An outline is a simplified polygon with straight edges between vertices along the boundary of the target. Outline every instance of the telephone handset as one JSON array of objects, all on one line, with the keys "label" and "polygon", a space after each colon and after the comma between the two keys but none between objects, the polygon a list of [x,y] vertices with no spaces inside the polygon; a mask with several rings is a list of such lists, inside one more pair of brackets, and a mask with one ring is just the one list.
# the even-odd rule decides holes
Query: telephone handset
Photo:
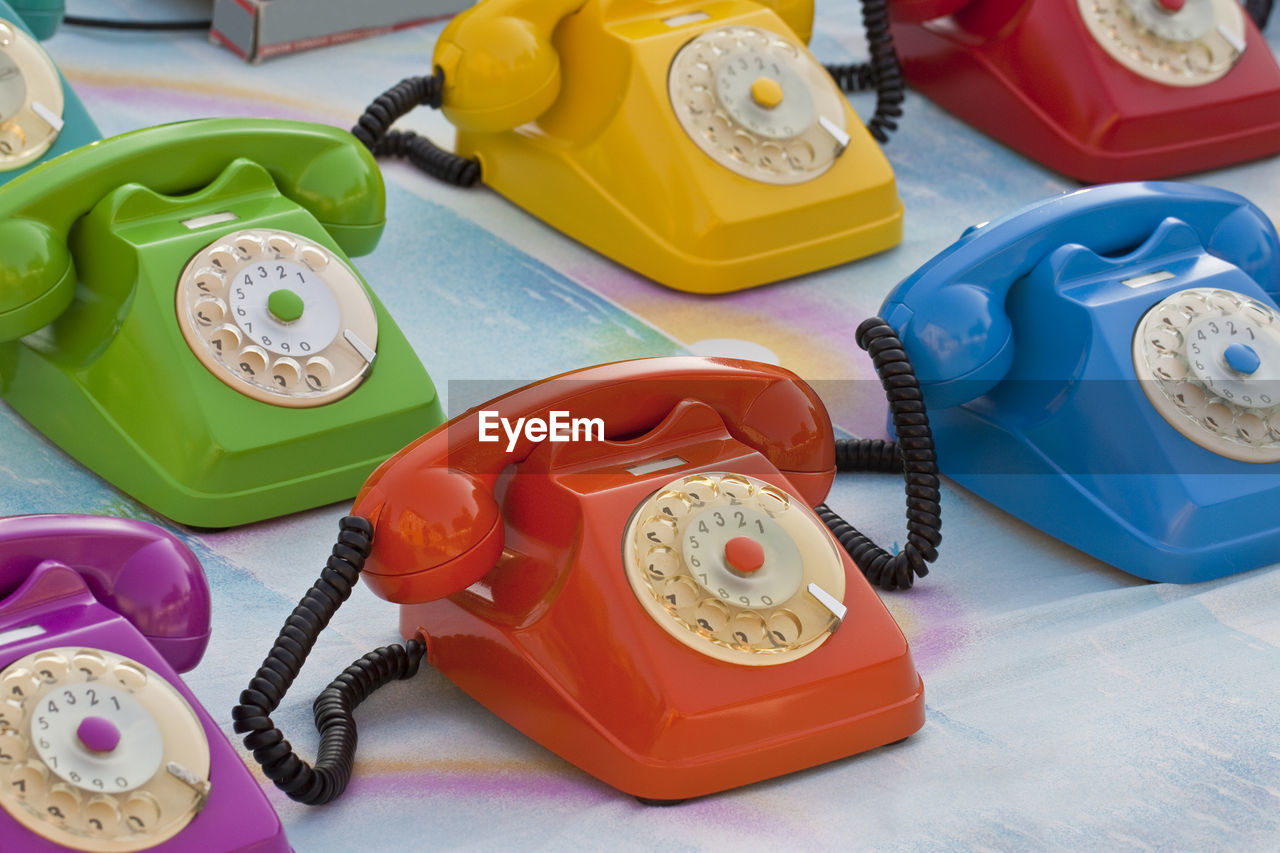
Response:
[{"label": "telephone handset", "polygon": [[72,849],[103,853],[149,850],[289,851],[280,823],[262,792],[215,723],[176,674],[194,668],[210,639],[210,593],[198,560],[180,540],[153,525],[133,520],[84,516],[50,515],[0,518],[0,849],[47,853]]},{"label": "telephone handset", "polygon": [[344,255],[372,251],[383,228],[384,190],[376,163],[352,136],[335,128],[287,121],[212,119],[161,126],[108,139],[12,181],[0,199],[0,384],[5,399],[41,432],[107,480],[157,511],[184,523],[215,528],[267,518],[349,497],[373,468],[410,438],[444,419],[433,385],[403,335]]},{"label": "telephone handset", "polygon": [[1267,156],[1280,150],[1280,68],[1257,27],[1234,0],[890,0],[895,42],[908,83],[945,109],[1030,158],[1072,177],[1092,182],[1157,178],[1205,170]]},{"label": "telephone handset", "polygon": [[[419,164],[452,164],[432,173],[470,184],[481,172],[488,186],[573,238],[664,285],[695,292],[725,292],[792,277],[887,249],[901,240],[902,207],[888,162],[831,77],[805,48],[812,28],[813,2],[655,2],[651,0],[485,0],[454,18],[438,38],[433,61],[436,78],[414,78],[387,92],[361,119],[354,132],[379,153],[405,154]],[[397,132],[383,137],[394,118],[424,101],[440,107],[457,129],[457,158],[416,137],[422,151]],[[872,77],[889,65],[900,90],[885,14],[878,13]],[[900,91],[877,111],[875,131],[894,126],[888,115],[899,115]]]},{"label": "telephone handset", "polygon": [[959,483],[1014,515],[1127,572],[1158,581],[1194,583],[1280,560],[1280,529],[1272,509],[1280,489],[1280,238],[1264,213],[1237,194],[1192,184],[1140,183],[1094,187],[1043,201],[970,231],[894,289],[881,314],[899,333],[917,372],[928,404],[942,470]]},{"label": "telephone handset", "polygon": [[[905,738],[923,724],[923,690],[902,634],[841,543],[859,535],[821,504],[838,466],[828,413],[810,388],[784,368],[727,359],[662,358],[590,367],[525,387],[469,411],[410,445],[378,469],[357,498],[325,573],[289,621],[302,631],[273,650],[235,710],[236,727],[276,785],[304,803],[325,802],[340,794],[350,772],[355,730],[349,711],[381,683],[414,673],[422,657],[500,717],[580,768],[626,793],[661,801],[699,796],[797,770]],[[296,643],[319,633],[362,570],[375,594],[402,605],[400,631],[410,641],[365,656],[316,701],[324,757],[314,770],[287,749],[270,719],[301,664]],[[927,540],[925,562],[937,555],[937,479],[918,505],[932,507],[931,528],[912,528],[908,552]],[[485,439],[503,423],[501,441]]]},{"label": "telephone handset", "polygon": [[99,139],[101,135],[85,109],[49,57],[35,40],[52,35],[60,16],[60,7],[54,10],[46,3],[9,4],[0,0],[0,186],[35,164]]}]

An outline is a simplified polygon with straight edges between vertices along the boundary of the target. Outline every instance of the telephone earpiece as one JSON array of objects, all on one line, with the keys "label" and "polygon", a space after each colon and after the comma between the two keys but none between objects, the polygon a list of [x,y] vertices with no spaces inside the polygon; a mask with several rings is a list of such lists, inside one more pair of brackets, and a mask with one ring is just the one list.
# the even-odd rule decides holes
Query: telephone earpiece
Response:
[{"label": "telephone earpiece", "polygon": [[53,36],[62,20],[65,9],[65,0],[11,0],[10,4],[14,11],[19,14],[37,39],[43,41]]},{"label": "telephone earpiece", "polygon": [[[680,357],[631,361],[597,366],[547,379],[485,404],[485,410],[513,422],[518,418],[548,418],[553,410],[578,418],[601,418],[606,442],[624,440],[653,431],[685,399],[694,399],[713,407],[734,439],[759,451],[787,476],[811,507],[824,500],[836,468],[830,417],[812,390],[785,369],[735,360]],[[375,522],[375,545],[362,573],[370,588],[381,597],[400,603],[419,603],[451,595],[474,583],[495,565],[503,549],[504,530],[493,488],[504,468],[524,461],[539,444],[523,435],[509,452],[506,438],[490,443],[480,442],[480,409],[474,409],[411,444],[375,471],[355,501],[352,513]]]},{"label": "telephone earpiece", "polygon": [[27,219],[0,220],[0,342],[15,340],[32,333],[50,323],[64,312],[71,303],[75,293],[75,277],[72,261],[64,236],[60,236],[44,223]]},{"label": "telephone earpiece", "polygon": [[448,119],[459,129],[481,132],[505,131],[533,120],[547,110],[557,99],[561,84],[560,60],[550,38],[560,19],[581,7],[586,0],[558,0],[554,3],[529,0],[488,0],[456,16],[441,34],[435,49],[433,66],[442,69],[445,81],[442,109]]},{"label": "telephone earpiece", "polygon": [[144,522],[129,519],[74,515],[39,515],[0,518],[0,599],[16,590],[38,567],[56,563],[78,573],[98,601],[128,619],[177,672],[192,670],[200,660],[209,641],[211,621],[211,596],[202,568],[188,547],[167,531]]},{"label": "telephone earpiece", "polygon": [[1098,255],[1126,255],[1143,247],[1169,218],[1191,227],[1206,251],[1238,266],[1265,290],[1276,292],[1280,245],[1265,215],[1241,196],[1222,190],[1190,184],[1151,182],[1095,186],[1039,202],[967,233],[897,286],[882,307],[882,316],[899,334],[911,358],[931,409],[957,405],[986,393],[1002,379],[1012,363],[1016,341],[1005,305],[1011,288],[1060,245],[1078,244]]}]

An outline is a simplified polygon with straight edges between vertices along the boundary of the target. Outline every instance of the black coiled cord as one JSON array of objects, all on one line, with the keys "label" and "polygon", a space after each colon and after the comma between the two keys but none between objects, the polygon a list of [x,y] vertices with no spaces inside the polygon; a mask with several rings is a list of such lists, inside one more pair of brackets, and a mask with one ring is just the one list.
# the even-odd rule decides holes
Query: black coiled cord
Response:
[{"label": "black coiled cord", "polygon": [[905,85],[893,41],[889,23],[888,0],[862,0],[862,16],[870,57],[870,62],[825,66],[842,90],[852,92],[874,89],[876,93],[876,106],[872,117],[867,123],[868,130],[879,143],[885,143],[898,125],[896,120],[903,115],[902,104],[905,97]]},{"label": "black coiled cord", "polygon": [[908,539],[897,555],[887,553],[824,504],[817,507],[816,512],[871,583],[887,590],[912,587],[915,578],[928,574],[927,563],[935,560],[941,539],[940,498],[936,456],[922,393],[901,341],[892,328],[879,317],[865,320],[856,331],[856,343],[869,353],[888,399],[897,442],[865,439],[842,440],[836,442],[837,470],[850,471],[902,472],[906,483]]},{"label": "black coiled cord", "polygon": [[298,756],[270,718],[297,676],[318,637],[350,593],[369,554],[372,540],[372,525],[364,518],[349,515],[340,521],[340,534],[321,576],[294,609],[273,646],[232,713],[235,731],[245,735],[244,742],[269,779],[292,799],[311,806],[330,802],[342,793],[350,779],[358,739],[353,712],[375,690],[393,680],[411,677],[418,671],[426,646],[417,636],[405,644],[381,647],[349,665],[313,702],[314,720],[322,738],[314,767]]},{"label": "black coiled cord", "polygon": [[424,104],[438,110],[442,103],[444,80],[442,69],[437,68],[432,76],[407,77],[381,95],[367,107],[351,131],[374,155],[403,158],[431,176],[457,186],[470,187],[480,179],[480,166],[478,161],[462,157],[437,146],[431,140],[412,131],[397,131],[390,129],[394,123],[417,106]]},{"label": "black coiled cord", "polygon": [[1260,31],[1265,28],[1273,10],[1274,0],[1244,0],[1244,6],[1247,13]]}]

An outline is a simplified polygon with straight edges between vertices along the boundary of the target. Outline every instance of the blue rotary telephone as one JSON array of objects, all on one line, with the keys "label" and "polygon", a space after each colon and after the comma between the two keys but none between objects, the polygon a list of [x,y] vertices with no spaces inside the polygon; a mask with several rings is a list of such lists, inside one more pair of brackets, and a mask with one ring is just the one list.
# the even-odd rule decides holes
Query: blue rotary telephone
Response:
[{"label": "blue rotary telephone", "polygon": [[898,332],[917,371],[930,412],[941,470],[958,483],[1025,521],[1127,572],[1156,581],[1193,583],[1280,561],[1280,348],[1280,238],[1264,212],[1234,193],[1190,184],[1128,183],[1092,187],[1038,202],[996,221],[975,227],[891,291],[881,315]]},{"label": "blue rotary telephone", "polygon": [[101,135],[85,109],[49,57],[35,40],[52,35],[60,17],[61,5],[39,0],[12,5],[0,0],[0,185],[36,164],[100,139]]}]

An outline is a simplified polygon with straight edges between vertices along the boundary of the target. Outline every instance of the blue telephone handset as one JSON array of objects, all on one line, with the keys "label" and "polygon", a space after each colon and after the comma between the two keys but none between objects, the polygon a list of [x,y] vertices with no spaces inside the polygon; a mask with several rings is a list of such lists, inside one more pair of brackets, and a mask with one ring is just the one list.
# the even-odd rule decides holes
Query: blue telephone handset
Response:
[{"label": "blue telephone handset", "polygon": [[1126,183],[1088,188],[1039,202],[971,230],[891,291],[880,313],[902,338],[926,394],[942,471],[962,485],[1035,526],[1123,570],[1151,580],[1178,582],[1207,580],[1280,560],[1280,528],[1273,510],[1280,484],[1280,238],[1265,214],[1245,199],[1224,190],[1179,183]]},{"label": "blue telephone handset", "polygon": [[20,0],[12,4],[0,0],[0,185],[37,164],[100,139],[101,135],[85,108],[49,57],[36,41],[51,36],[61,18],[61,3],[48,0]]}]

